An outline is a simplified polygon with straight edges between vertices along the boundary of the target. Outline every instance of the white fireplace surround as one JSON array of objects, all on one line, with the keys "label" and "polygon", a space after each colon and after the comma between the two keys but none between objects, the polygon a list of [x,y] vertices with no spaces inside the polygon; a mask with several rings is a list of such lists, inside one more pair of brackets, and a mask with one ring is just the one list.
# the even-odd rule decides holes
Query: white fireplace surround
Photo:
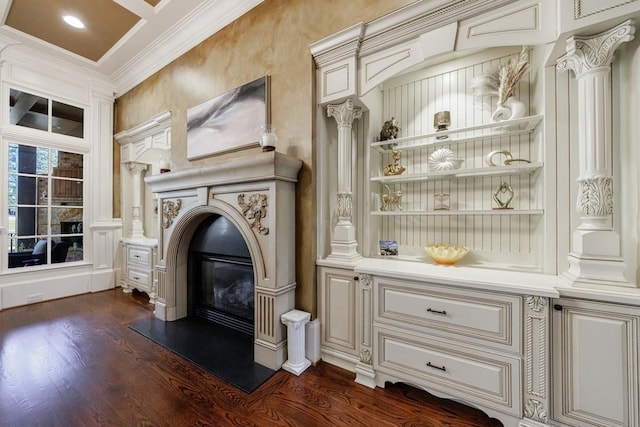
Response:
[{"label": "white fireplace surround", "polygon": [[295,307],[295,185],[302,161],[276,151],[254,154],[201,167],[148,176],[144,180],[158,197],[158,255],[155,263],[153,289],[157,294],[155,313],[157,318],[167,321],[177,320],[187,315],[187,263],[189,245],[194,232],[203,220],[213,214],[222,215],[235,225],[247,243],[253,264],[255,289],[255,325],[254,360],[271,369],[279,369],[286,358],[286,333],[279,317]]}]

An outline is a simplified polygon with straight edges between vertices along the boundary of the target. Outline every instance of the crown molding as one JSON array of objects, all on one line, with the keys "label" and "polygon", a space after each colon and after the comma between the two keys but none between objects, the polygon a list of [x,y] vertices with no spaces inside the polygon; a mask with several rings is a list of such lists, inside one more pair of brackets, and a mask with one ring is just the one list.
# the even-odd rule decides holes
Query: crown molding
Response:
[{"label": "crown molding", "polygon": [[204,2],[157,39],[111,75],[116,87],[116,96],[120,96],[158,71],[194,47],[264,1],[262,0],[246,0],[239,2],[235,0],[221,0]]}]

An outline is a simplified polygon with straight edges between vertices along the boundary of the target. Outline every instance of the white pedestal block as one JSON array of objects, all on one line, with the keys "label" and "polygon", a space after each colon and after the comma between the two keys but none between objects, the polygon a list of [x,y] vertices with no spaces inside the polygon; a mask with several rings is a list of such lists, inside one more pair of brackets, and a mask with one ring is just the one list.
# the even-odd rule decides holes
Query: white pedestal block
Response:
[{"label": "white pedestal block", "polygon": [[282,323],[287,327],[288,355],[288,359],[282,366],[283,369],[298,376],[312,364],[305,356],[305,325],[310,321],[310,313],[294,309],[282,315],[281,318]]}]

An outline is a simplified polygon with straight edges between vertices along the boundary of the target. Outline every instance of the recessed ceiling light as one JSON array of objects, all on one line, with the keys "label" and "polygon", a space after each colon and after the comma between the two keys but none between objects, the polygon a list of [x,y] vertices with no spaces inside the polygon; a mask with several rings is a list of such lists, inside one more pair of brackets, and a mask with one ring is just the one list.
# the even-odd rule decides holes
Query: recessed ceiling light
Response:
[{"label": "recessed ceiling light", "polygon": [[77,28],[81,29],[85,28],[85,24],[78,18],[74,16],[70,15],[63,15],[63,20],[69,25],[75,28]]}]

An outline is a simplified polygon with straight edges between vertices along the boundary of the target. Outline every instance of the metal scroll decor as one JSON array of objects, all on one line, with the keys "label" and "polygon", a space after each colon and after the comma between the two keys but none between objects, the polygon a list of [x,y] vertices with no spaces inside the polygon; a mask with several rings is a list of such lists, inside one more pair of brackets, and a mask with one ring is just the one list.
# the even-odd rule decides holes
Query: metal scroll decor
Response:
[{"label": "metal scroll decor", "polygon": [[265,235],[269,234],[269,228],[261,224],[261,220],[266,217],[267,211],[267,194],[254,194],[248,197],[248,202],[245,202],[245,194],[239,194],[237,198],[239,207],[240,206],[242,213],[248,221],[253,229],[259,233]]},{"label": "metal scroll decor", "polygon": [[162,218],[162,225],[164,229],[168,228],[172,225],[174,220],[177,216],[181,208],[182,202],[180,198],[175,201],[167,200],[163,201]]}]

